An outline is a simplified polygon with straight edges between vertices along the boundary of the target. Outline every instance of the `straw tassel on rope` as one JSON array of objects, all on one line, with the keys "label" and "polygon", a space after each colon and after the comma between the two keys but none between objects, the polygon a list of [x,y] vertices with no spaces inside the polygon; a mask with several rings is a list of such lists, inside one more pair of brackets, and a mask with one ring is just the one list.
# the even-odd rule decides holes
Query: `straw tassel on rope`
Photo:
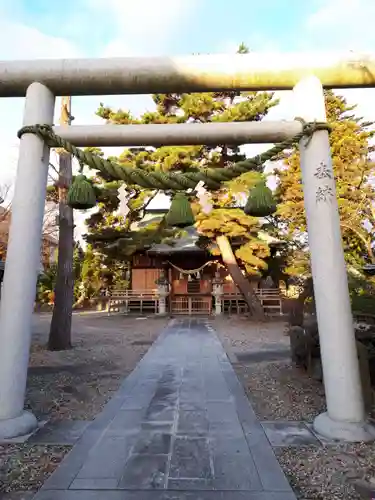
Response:
[{"label": "straw tassel on rope", "polygon": [[91,209],[96,206],[96,197],[93,185],[86,177],[82,172],[83,168],[81,164],[81,173],[75,177],[70,187],[68,192],[67,201],[68,205],[74,209],[83,210]]},{"label": "straw tassel on rope", "polygon": [[263,179],[255,185],[250,191],[248,199],[244,209],[245,214],[250,216],[257,217],[265,217],[271,215],[276,212],[277,208],[276,202],[274,198],[271,190],[267,187],[266,183]]},{"label": "straw tassel on rope", "polygon": [[174,195],[172,200],[170,208],[165,218],[168,226],[174,227],[178,227],[182,228],[187,227],[194,225],[195,221],[194,215],[189,201],[187,197],[184,193],[179,192]]}]

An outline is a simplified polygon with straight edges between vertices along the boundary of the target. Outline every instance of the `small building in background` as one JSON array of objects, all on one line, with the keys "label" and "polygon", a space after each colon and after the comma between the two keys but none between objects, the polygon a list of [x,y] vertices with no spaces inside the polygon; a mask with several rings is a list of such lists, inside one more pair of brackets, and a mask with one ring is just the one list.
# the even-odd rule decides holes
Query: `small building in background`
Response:
[{"label": "small building in background", "polygon": [[[180,238],[174,240],[169,244],[164,243],[154,244],[147,248],[134,254],[131,267],[130,288],[128,295],[127,307],[134,311],[137,310],[138,299],[144,310],[151,309],[151,312],[157,312],[158,302],[152,298],[158,295],[158,284],[164,282],[168,289],[165,304],[167,314],[208,315],[214,313],[216,300],[220,300],[220,312],[225,313],[231,313],[242,314],[248,311],[247,304],[238,290],[221,259],[219,252],[212,252],[213,247],[205,248],[199,245],[199,235],[193,226],[184,230],[186,234]],[[271,314],[281,314],[281,298],[278,289],[259,277],[248,278],[254,290],[258,296],[266,313]],[[154,222],[160,222],[167,210],[149,208],[142,221],[136,225],[140,228]],[[269,238],[265,233],[265,238],[270,246],[279,246],[281,242]],[[220,289],[220,297],[215,296]],[[232,242],[232,246],[236,247],[236,242]],[[240,240],[237,246],[241,245]]]}]

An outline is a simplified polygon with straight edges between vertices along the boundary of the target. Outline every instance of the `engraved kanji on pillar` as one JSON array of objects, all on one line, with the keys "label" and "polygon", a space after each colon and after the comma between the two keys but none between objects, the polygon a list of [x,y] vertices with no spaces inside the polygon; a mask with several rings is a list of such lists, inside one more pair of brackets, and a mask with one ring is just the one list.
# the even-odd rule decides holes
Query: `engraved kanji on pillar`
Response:
[{"label": "engraved kanji on pillar", "polygon": [[[333,187],[326,183],[317,187],[316,194],[316,203],[322,202],[326,203],[332,201],[334,195],[334,191]],[[333,173],[331,168],[326,163],[322,161],[317,168],[313,176],[320,180],[327,179],[333,180]]]}]

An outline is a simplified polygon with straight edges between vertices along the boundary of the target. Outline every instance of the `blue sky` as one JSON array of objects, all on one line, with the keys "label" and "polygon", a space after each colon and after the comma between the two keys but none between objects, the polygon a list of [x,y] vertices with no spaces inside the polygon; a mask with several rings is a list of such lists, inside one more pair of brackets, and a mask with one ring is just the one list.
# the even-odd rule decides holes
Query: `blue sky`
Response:
[{"label": "blue sky", "polygon": [[365,49],[368,41],[363,33],[367,26],[371,29],[369,18],[374,11],[373,0],[311,0],[304,2],[297,0],[196,0],[51,0],[0,0],[0,12],[5,20],[31,27],[50,37],[58,37],[69,42],[85,56],[98,56],[115,40],[121,40],[125,51],[130,49],[134,54],[155,55],[200,52],[216,52],[229,44],[244,41],[254,50],[264,50],[270,47],[285,51],[295,51],[304,48],[325,50],[330,47],[341,48],[355,44],[359,48]]},{"label": "blue sky", "polygon": [[[283,50],[293,50],[304,32],[306,21],[321,5],[320,1],[301,2],[297,0],[269,0],[262,2],[251,0],[194,0],[152,1],[148,4],[156,4],[150,9],[156,25],[160,17],[175,18],[175,26],[168,26],[168,30],[173,37],[173,43],[168,47],[149,37],[146,32],[141,40],[137,40],[135,50],[145,54],[163,54],[167,48],[169,54],[199,52],[214,52],[228,41],[235,43],[242,40],[250,44],[253,50],[264,50],[264,45],[276,43]],[[142,26],[142,17],[147,15],[147,10],[135,9],[133,0],[126,0],[111,2],[92,0],[59,0],[55,1],[43,0],[14,0],[10,2],[2,0],[1,12],[8,18],[33,27],[48,35],[61,37],[80,47],[88,55],[96,56],[113,38],[123,25],[123,36],[126,40],[126,31],[129,27],[126,13],[130,11],[129,22]],[[119,13],[120,28],[112,17]],[[168,14],[168,10],[178,11],[175,15]],[[135,32],[132,26],[130,36]],[[144,6],[148,2],[139,2]],[[128,42],[133,45],[132,40]]]},{"label": "blue sky", "polygon": [[[261,52],[336,51],[350,51],[375,52],[375,33],[372,26],[375,15],[375,0],[263,0],[31,0],[0,0],[0,60],[47,58],[175,55],[198,53],[233,53],[242,41],[252,50]],[[0,99],[0,144],[2,155],[0,170],[0,184],[14,184],[18,145],[16,133],[22,122],[23,99]],[[149,96],[117,96],[99,97],[77,98],[73,99],[73,114],[76,118],[75,124],[100,122],[94,114],[100,100],[112,106],[130,108],[136,115],[152,107]],[[375,102],[373,89],[345,92],[352,103],[359,103],[361,112],[369,118],[375,118]],[[290,94],[283,92],[280,106],[274,109],[271,118],[292,118]]]}]

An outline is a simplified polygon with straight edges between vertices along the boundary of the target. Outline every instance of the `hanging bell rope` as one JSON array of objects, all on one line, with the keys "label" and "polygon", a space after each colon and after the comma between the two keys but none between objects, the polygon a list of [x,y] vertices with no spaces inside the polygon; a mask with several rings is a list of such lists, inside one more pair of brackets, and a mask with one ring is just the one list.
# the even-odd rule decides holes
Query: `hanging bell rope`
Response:
[{"label": "hanging bell rope", "polygon": [[167,225],[171,227],[176,227],[183,228],[191,226],[195,224],[195,219],[191,207],[190,203],[188,199],[184,193],[179,192],[174,195],[169,210],[165,218]]},{"label": "hanging bell rope", "polygon": [[244,209],[245,214],[250,216],[257,217],[264,217],[269,216],[276,212],[277,208],[276,202],[274,198],[271,190],[267,187],[266,183],[263,179],[255,185],[250,191],[248,199]]}]

